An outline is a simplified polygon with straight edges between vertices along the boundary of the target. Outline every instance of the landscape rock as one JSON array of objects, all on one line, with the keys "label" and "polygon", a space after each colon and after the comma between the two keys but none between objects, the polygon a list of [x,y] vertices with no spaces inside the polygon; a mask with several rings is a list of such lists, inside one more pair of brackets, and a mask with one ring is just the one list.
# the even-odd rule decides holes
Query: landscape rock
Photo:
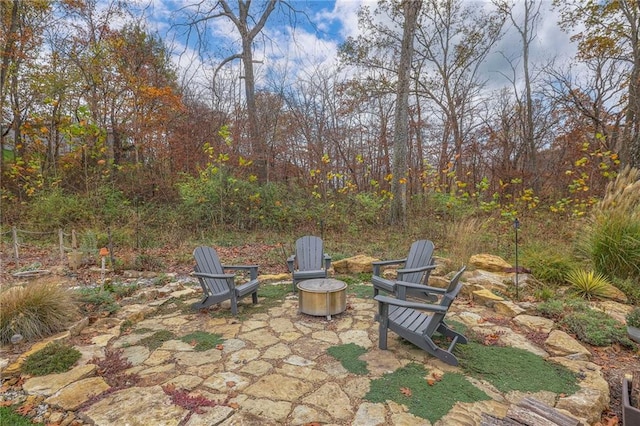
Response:
[{"label": "landscape rock", "polygon": [[501,301],[496,301],[493,306],[494,311],[498,314],[510,317],[515,317],[522,314],[526,312],[524,309],[517,304],[511,301],[505,300]]},{"label": "landscape rock", "polygon": [[336,273],[344,274],[351,273],[349,274],[364,273],[371,273],[373,269],[372,262],[380,260],[378,259],[364,255],[358,255],[356,256],[332,262],[332,267]]},{"label": "landscape rock", "polygon": [[513,266],[500,257],[495,255],[489,254],[478,254],[470,256],[469,264],[473,267],[486,271],[495,272],[503,272],[512,268]]},{"label": "landscape rock", "polygon": [[27,379],[23,385],[23,389],[30,394],[49,396],[57,392],[61,389],[77,381],[94,375],[96,371],[96,365],[92,364],[87,364],[82,366],[76,367],[67,372],[34,377]]},{"label": "landscape rock", "polygon": [[472,294],[473,301],[477,303],[488,307],[492,307],[496,302],[505,300],[503,298],[493,293],[487,289],[480,290],[475,290]]},{"label": "landscape rock", "polygon": [[545,346],[549,353],[554,356],[568,356],[575,360],[588,361],[591,357],[590,351],[582,345],[575,339],[562,330],[553,330],[549,335],[545,342]]},{"label": "landscape rock", "polygon": [[522,314],[517,316],[513,320],[513,322],[524,328],[528,331],[533,332],[539,332],[549,334],[555,325],[554,321],[543,317]]}]

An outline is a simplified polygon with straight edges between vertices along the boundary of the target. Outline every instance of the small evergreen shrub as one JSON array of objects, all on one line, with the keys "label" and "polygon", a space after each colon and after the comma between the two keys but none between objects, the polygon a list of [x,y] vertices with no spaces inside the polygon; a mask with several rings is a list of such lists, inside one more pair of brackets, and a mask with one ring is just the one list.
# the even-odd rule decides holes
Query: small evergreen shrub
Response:
[{"label": "small evergreen shrub", "polygon": [[574,292],[578,295],[589,300],[593,298],[603,298],[607,296],[609,292],[608,289],[611,284],[609,282],[602,274],[591,271],[587,271],[583,269],[573,269],[567,275],[567,280],[571,285]]},{"label": "small evergreen shrub", "polygon": [[25,287],[20,286],[12,287],[0,293],[0,342],[8,343],[13,335],[20,334],[25,340],[30,341],[52,335],[65,329],[78,317],[78,307],[72,292],[60,286],[56,283],[43,281],[31,283]]},{"label": "small evergreen shrub", "polygon": [[117,312],[120,308],[113,293],[100,287],[93,288],[82,288],[77,290],[78,299],[81,303],[81,310],[86,313],[104,312],[111,314]]},{"label": "small evergreen shrub", "polygon": [[41,350],[27,357],[20,370],[24,373],[35,376],[40,376],[55,373],[60,373],[68,371],[81,357],[81,353],[76,349],[68,345],[56,341],[48,344]]},{"label": "small evergreen shrub", "polygon": [[560,323],[569,333],[575,334],[578,340],[594,346],[608,346],[617,343],[627,347],[633,347],[633,344],[627,336],[626,329],[623,325],[603,312],[590,309],[589,310],[580,312],[573,312],[566,314]]}]

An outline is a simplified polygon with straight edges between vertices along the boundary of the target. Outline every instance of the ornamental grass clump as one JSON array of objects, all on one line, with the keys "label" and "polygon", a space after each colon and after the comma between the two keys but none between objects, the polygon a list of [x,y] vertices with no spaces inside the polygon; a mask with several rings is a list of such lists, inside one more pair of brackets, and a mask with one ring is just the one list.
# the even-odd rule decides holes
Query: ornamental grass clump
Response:
[{"label": "ornamental grass clump", "polygon": [[580,296],[589,300],[593,298],[604,298],[609,294],[610,282],[602,274],[582,269],[574,269],[568,273],[566,279],[571,284],[573,291],[577,293]]},{"label": "ornamental grass clump", "polygon": [[590,259],[596,271],[610,277],[623,279],[630,278],[640,279],[640,169],[625,167],[619,174],[615,181],[611,182],[607,187],[604,198],[594,207],[587,226],[578,243],[578,249]]},{"label": "ornamental grass clump", "polygon": [[18,286],[7,289],[0,294],[0,343],[10,343],[12,336],[20,335],[26,341],[31,341],[43,338],[64,330],[77,318],[79,310],[72,292],[52,282],[43,281],[30,283],[25,286]]}]

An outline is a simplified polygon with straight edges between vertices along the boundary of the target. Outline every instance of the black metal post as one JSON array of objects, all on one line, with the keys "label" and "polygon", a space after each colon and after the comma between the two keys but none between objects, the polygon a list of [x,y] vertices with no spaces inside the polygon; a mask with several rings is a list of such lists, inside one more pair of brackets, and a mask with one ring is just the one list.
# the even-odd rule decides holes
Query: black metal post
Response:
[{"label": "black metal post", "polygon": [[515,238],[515,280],[516,296],[516,300],[519,300],[519,270],[518,247],[518,232],[520,225],[518,218],[515,218],[514,222]]}]

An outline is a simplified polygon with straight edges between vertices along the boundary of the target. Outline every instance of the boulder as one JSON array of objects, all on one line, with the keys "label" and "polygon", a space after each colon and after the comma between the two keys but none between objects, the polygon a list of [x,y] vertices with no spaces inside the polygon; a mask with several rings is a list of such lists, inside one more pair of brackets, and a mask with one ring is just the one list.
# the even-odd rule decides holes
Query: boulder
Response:
[{"label": "boulder", "polygon": [[507,262],[503,259],[501,257],[489,254],[478,254],[470,257],[469,264],[477,269],[494,272],[505,272],[505,271],[513,268],[512,265]]},{"label": "boulder", "polygon": [[352,257],[333,262],[332,263],[333,268],[336,273],[369,273],[373,271],[372,262],[380,260],[378,259],[364,255],[359,255]]}]

